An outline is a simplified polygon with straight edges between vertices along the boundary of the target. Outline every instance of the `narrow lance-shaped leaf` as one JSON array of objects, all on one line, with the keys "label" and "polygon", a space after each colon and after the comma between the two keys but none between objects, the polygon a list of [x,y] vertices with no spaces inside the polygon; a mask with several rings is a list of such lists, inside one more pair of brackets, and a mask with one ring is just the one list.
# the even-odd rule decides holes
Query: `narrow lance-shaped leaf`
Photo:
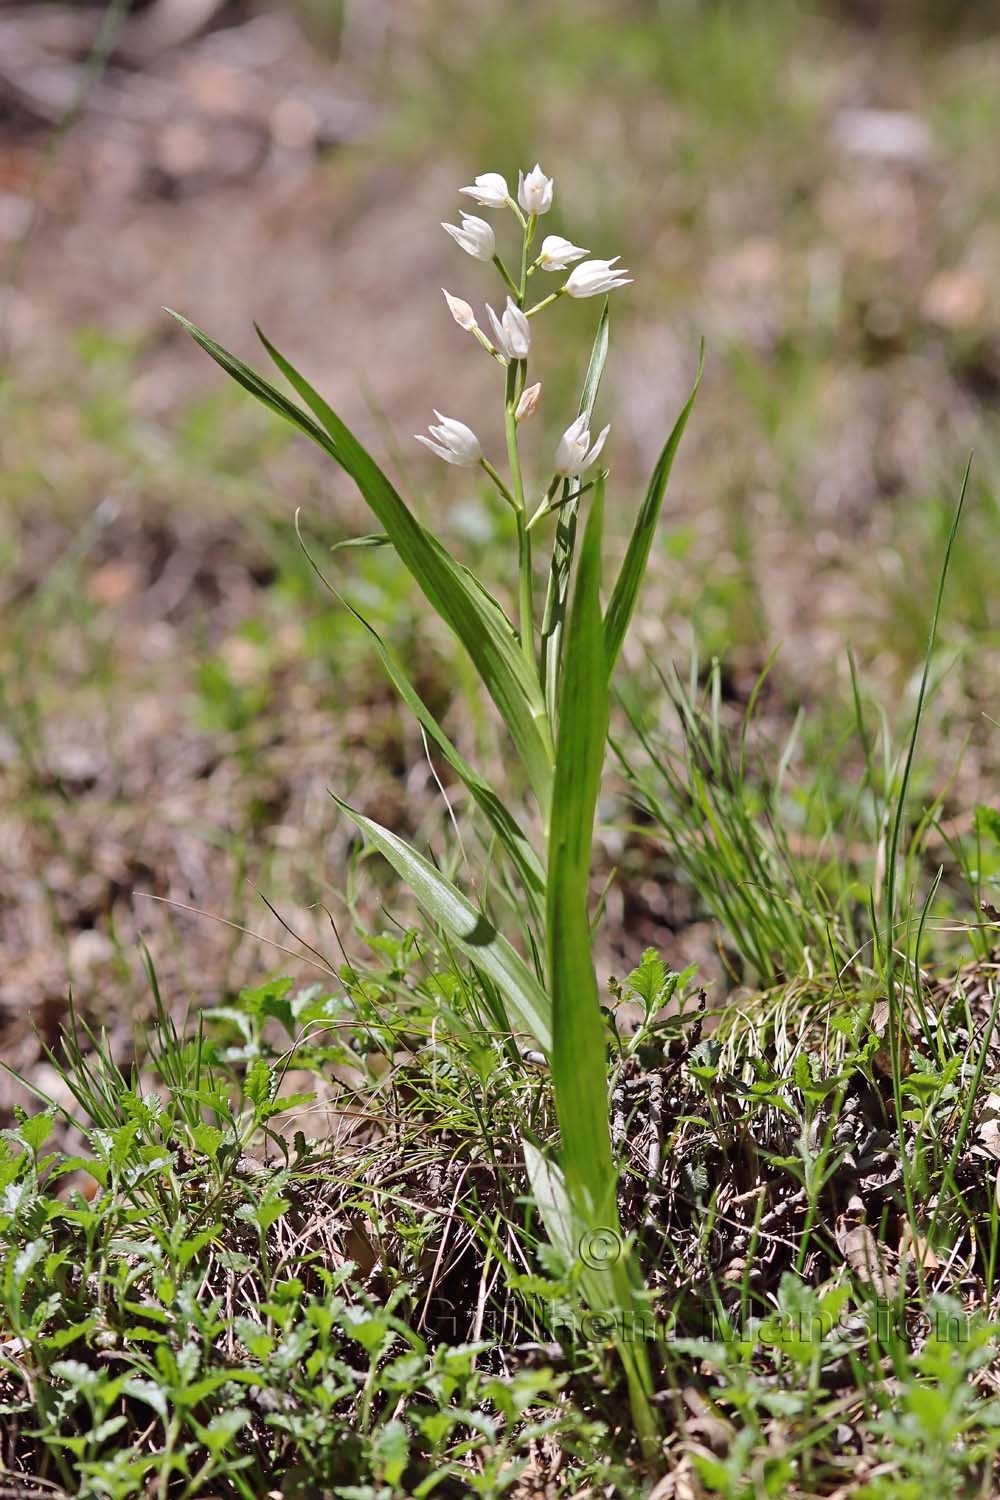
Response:
[{"label": "narrow lance-shaped leaf", "polygon": [[[596,1225],[583,1219],[571,1200],[563,1173],[530,1139],[524,1139],[523,1148],[528,1180],[543,1226],[551,1242],[571,1267],[575,1264],[584,1301],[593,1312],[604,1315],[626,1374],[635,1428],[644,1446],[651,1447],[656,1437],[657,1421],[649,1400],[653,1387],[645,1341],[647,1320],[634,1288],[631,1261],[616,1218],[613,1224]],[[599,1244],[609,1254],[604,1264],[595,1264],[587,1249]]]},{"label": "narrow lance-shaped leaf", "polygon": [[171,313],[208,354],[258,400],[309,436],[343,467],[354,480],[422,592],[469,653],[522,758],[544,816],[550,803],[553,753],[544,702],[528,669],[512,624],[494,599],[415,518],[380,468],[318,393],[258,331],[268,353],[317,417],[318,423],[258,374],[181,315]]},{"label": "narrow lance-shaped leaf", "polygon": [[[564,483],[564,502],[558,510],[547,591],[542,620],[542,666],[547,705],[551,723],[556,723],[559,688],[559,667],[563,624],[576,539],[581,479],[577,477]],[[589,424],[596,400],[607,354],[609,338],[609,303],[605,301],[594,342],[577,414],[586,413]]]},{"label": "narrow lance-shaped leaf", "polygon": [[[598,481],[582,545],[566,635],[559,713],[548,864],[547,928],[553,1035],[552,1073],[561,1144],[561,1170],[525,1141],[525,1157],[533,1192],[550,1239],[579,1269],[581,1292],[592,1310],[610,1316],[614,1341],[625,1372],[635,1428],[647,1452],[655,1446],[657,1423],[650,1401],[652,1384],[642,1325],[616,1203],[617,1176],[612,1156],[609,1123],[606,1038],[592,956],[588,893],[593,827],[605,755],[609,713],[600,596],[603,481]],[[622,1251],[603,1265],[594,1266],[580,1246],[595,1231]]]},{"label": "narrow lance-shaped leaf", "polygon": [[606,672],[608,679],[612,675],[631,619],[648,561],[652,540],[659,520],[664,495],[676,453],[699,388],[704,362],[704,346],[702,342],[695,382],[689,397],[676,421],[656,464],[644,499],[635,523],[625,556],[606,612],[605,627]]},{"label": "narrow lance-shaped leaf", "polygon": [[226,373],[264,405],[299,429],[339,462],[339,458],[332,443],[323,431],[308,415],[250,367],[233,355],[185,317],[173,309],[165,308],[165,312],[177,321]]},{"label": "narrow lance-shaped leaf", "polygon": [[309,407],[331,439],[341,466],[348,472],[391,539],[396,550],[427,599],[465,647],[520,752],[543,813],[547,810],[551,792],[552,750],[544,704],[528,669],[515,632],[502,609],[473,575],[455,561],[437,539],[419,523],[378,465],[327,403],[257,327],[258,336],[272,360]]},{"label": "narrow lance-shaped leaf", "polygon": [[438,922],[456,946],[493,980],[509,1005],[513,1028],[533,1038],[548,1057],[552,1047],[551,1005],[545,991],[506,938],[497,932],[493,925],[432,863],[396,835],[334,796],[334,801],[346,812],[378,851],[384,855],[434,921]]},{"label": "narrow lance-shaped leaf", "polygon": [[599,592],[600,588],[603,484],[598,481],[581,549],[565,647],[549,846],[547,914],[549,973],[553,1015],[553,1084],[562,1144],[562,1161],[571,1198],[594,1222],[610,1224],[615,1211],[615,1181],[608,1124],[606,1042],[591,951],[588,892],[594,819],[605,753],[609,713]]}]

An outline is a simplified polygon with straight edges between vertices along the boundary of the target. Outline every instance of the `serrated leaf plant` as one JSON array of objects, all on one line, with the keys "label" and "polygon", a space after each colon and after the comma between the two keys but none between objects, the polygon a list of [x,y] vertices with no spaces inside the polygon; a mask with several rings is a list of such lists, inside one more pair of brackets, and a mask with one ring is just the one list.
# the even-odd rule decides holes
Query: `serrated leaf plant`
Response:
[{"label": "serrated leaf plant", "polygon": [[[630,283],[617,258],[599,259],[560,235],[535,236],[553,201],[554,182],[538,166],[520,175],[516,195],[499,172],[482,173],[462,194],[513,222],[516,257],[502,258],[493,221],[468,213],[444,228],[461,250],[496,272],[504,301],[500,314],[487,303],[485,327],[469,303],[445,291],[448,311],[499,368],[506,463],[499,468],[485,456],[479,436],[458,417],[440,414],[419,442],[445,462],[485,476],[498,502],[514,512],[518,578],[516,625],[492,589],[457,560],[442,537],[423,524],[374,459],[317,391],[258,328],[263,347],[298,399],[294,401],[184,318],[174,314],[197,342],[249,393],[312,439],[350,476],[426,600],[468,654],[502,721],[538,808],[535,826],[526,828],[509,800],[461,755],[388,647],[356,610],[401,698],[472,797],[518,884],[518,944],[502,931],[498,919],[447,879],[428,857],[388,829],[337,800],[370,842],[394,867],[432,919],[499,995],[508,1036],[542,1052],[549,1064],[561,1141],[555,1161],[525,1139],[526,1166],[543,1224],[556,1249],[577,1266],[582,1293],[594,1312],[608,1315],[628,1383],[636,1430],[647,1449],[657,1440],[646,1345],[627,1336],[638,1287],[618,1217],[609,1117],[606,1040],[592,955],[589,897],[592,836],[607,743],[609,686],[639,594],[673,461],[701,376],[667,438],[637,513],[618,575],[602,608],[602,527],[607,470],[598,467],[611,428],[593,434],[593,416],[608,347],[608,294]],[[528,379],[540,323],[564,297],[604,299],[580,400],[539,480],[522,459],[522,431],[544,397],[539,382]],[[578,1247],[596,1231],[621,1248],[605,1265],[588,1265]],[[559,275],[555,288],[534,294],[540,280]],[[548,554],[545,570],[535,568],[540,542]]]}]

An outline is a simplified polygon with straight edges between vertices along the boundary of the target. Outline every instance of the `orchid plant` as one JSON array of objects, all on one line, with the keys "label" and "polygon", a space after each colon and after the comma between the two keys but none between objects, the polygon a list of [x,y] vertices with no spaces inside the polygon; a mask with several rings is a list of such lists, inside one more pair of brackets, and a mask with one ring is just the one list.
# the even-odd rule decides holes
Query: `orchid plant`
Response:
[{"label": "orchid plant", "polygon": [[[443,292],[450,315],[504,371],[505,474],[485,456],[478,436],[463,420],[443,413],[417,440],[444,462],[481,473],[515,518],[518,555],[517,628],[490,589],[456,560],[440,538],[422,524],[375,461],[317,391],[258,329],[264,349],[300,399],[295,402],[185,319],[174,314],[203,348],[257,399],[304,432],[353,478],[393,547],[432,607],[467,651],[524,767],[539,812],[530,830],[499,792],[462,756],[386,644],[356,610],[401,697],[475,802],[518,883],[519,927],[528,936],[523,954],[501,930],[482,895],[476,903],[421,853],[388,829],[341,803],[371,844],[388,859],[450,941],[474,964],[509,1048],[534,1047],[550,1066],[560,1140],[558,1155],[552,1158],[526,1136],[524,1146],[527,1171],[544,1228],[575,1274],[586,1302],[618,1329],[628,1329],[639,1282],[620,1235],[607,1086],[606,1037],[592,955],[589,897],[593,827],[607,743],[609,685],[637,599],[675,454],[696,394],[698,380],[664,445],[634,520],[627,549],[605,609],[601,602],[603,502],[607,471],[598,467],[610,430],[607,424],[593,437],[593,413],[608,349],[608,293],[630,284],[629,272],[558,235],[546,235],[533,255],[538,226],[554,200],[554,181],[539,166],[519,175],[515,197],[501,173],[487,172],[459,191],[483,209],[511,215],[518,252],[510,265],[501,257],[493,222],[467,212],[443,227],[465,254],[494,268],[506,298],[500,315],[487,303],[485,329],[468,301]],[[527,376],[539,318],[563,297],[604,299],[579,406],[560,437],[542,482],[530,483],[521,455],[521,430],[539,408],[542,389]],[[647,1448],[656,1443],[648,1351],[622,1333],[616,1338],[638,1434]],[[597,1231],[625,1250],[602,1267],[581,1251]],[[534,542],[550,536],[543,599],[538,601]],[[565,273],[562,283],[531,300],[537,278]],[[584,496],[590,497],[581,538],[578,526]]]}]

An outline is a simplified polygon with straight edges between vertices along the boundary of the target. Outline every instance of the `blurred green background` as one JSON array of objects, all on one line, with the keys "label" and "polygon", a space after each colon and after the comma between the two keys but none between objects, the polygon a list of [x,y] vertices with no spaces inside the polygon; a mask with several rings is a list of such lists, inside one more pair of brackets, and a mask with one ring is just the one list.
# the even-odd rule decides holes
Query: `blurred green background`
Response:
[{"label": "blurred green background", "polygon": [[[445,815],[418,736],[398,712],[355,625],[318,586],[294,534],[295,508],[313,554],[399,648],[469,754],[491,756],[490,723],[453,654],[384,552],[328,549],[371,526],[346,482],[231,387],[159,311],[173,305],[252,360],[254,317],[380,453],[449,542],[503,591],[511,569],[507,520],[469,475],[437,466],[411,441],[437,407],[474,425],[492,457],[502,454],[497,371],[447,317],[439,287],[479,303],[496,288],[438,227],[469,205],[456,190],[479,172],[542,165],[557,181],[549,229],[631,267],[636,283],[617,295],[601,412],[612,424],[611,550],[623,533],[707,340],[706,380],[673,479],[659,548],[625,665],[651,721],[668,723],[651,668],[722,656],[726,711],[735,725],[771,650],[779,652],[761,708],[764,757],[806,712],[793,770],[851,786],[849,646],[868,698],[904,725],[952,507],[969,449],[977,451],[970,505],[954,568],[917,791],[947,789],[940,816],[959,841],[995,793],[1000,558],[996,411],[1000,380],[999,7],[994,5],[588,0],[198,6],[159,0],[142,8],[8,6],[0,24],[0,228],[3,388],[0,421],[0,1037],[15,1066],[35,1067],[40,1036],[55,1039],[70,983],[85,1013],[127,1031],[146,1002],[138,940],[147,940],[173,1005],[212,1000],[285,959],[237,926],[289,943],[261,892],[293,931],[338,956],[327,914],[351,928],[342,893],[360,890],[350,836],[325,793],[333,785],[372,815],[441,849]],[[613,959],[628,960],[652,940],[682,959],[714,946],[702,912],[648,850],[611,906]],[[543,408],[526,445],[541,477],[555,437],[571,418],[598,308],[558,305],[540,342]],[[366,866],[362,905],[376,924],[380,878]]]}]

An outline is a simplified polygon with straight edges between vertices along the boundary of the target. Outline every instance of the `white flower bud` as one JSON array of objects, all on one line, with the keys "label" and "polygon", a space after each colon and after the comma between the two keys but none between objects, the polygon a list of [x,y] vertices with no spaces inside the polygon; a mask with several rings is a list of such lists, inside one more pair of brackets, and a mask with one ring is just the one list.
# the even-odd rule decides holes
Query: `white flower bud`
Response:
[{"label": "white flower bud", "polygon": [[451,464],[463,467],[472,467],[478,464],[482,456],[480,443],[475,433],[466,425],[456,419],[444,416],[436,409],[435,414],[440,425],[428,425],[431,436],[415,435],[416,439],[445,461]]},{"label": "white flower bud", "polygon": [[538,215],[548,212],[552,204],[554,183],[552,179],[546,176],[537,162],[535,167],[526,175],[519,171],[518,202],[524,213]]},{"label": "white flower bud", "polygon": [[543,241],[538,258],[538,264],[544,271],[557,271],[566,269],[572,264],[589,254],[588,250],[574,245],[565,238],[558,236],[547,236]]},{"label": "white flower bud", "polygon": [[459,327],[466,331],[474,331],[477,325],[473,309],[470,304],[462,299],[452,296],[446,289],[441,288],[452,317]]},{"label": "white flower bud", "polygon": [[498,318],[491,306],[487,303],[487,308],[497,349],[508,360],[517,360],[526,358],[530,349],[531,339],[530,325],[526,315],[514,302],[512,298],[508,297],[502,319]]},{"label": "white flower bud", "polygon": [[577,477],[594,463],[602,450],[610,429],[610,423],[601,431],[594,444],[590,447],[590,433],[587,426],[588,418],[584,412],[564,432],[557,446],[554,465],[555,474],[565,477]]},{"label": "white flower bud", "polygon": [[539,406],[542,388],[540,381],[525,388],[521,395],[515,410],[515,418],[518,423],[522,423],[533,417]]},{"label": "white flower bud", "polygon": [[494,208],[504,207],[509,197],[509,189],[505,179],[500,173],[485,173],[476,177],[473,185],[461,188],[460,193],[469,196],[483,206]]},{"label": "white flower bud", "polygon": [[615,262],[621,258],[617,256],[609,260],[589,260],[575,266],[565,284],[564,289],[573,298],[584,298],[601,294],[630,283],[632,279],[628,276],[626,268],[616,267]]},{"label": "white flower bud", "polygon": [[495,235],[492,227],[486,220],[461,212],[461,227],[445,223],[441,225],[462,249],[475,258],[487,262],[493,259],[495,252]]}]

